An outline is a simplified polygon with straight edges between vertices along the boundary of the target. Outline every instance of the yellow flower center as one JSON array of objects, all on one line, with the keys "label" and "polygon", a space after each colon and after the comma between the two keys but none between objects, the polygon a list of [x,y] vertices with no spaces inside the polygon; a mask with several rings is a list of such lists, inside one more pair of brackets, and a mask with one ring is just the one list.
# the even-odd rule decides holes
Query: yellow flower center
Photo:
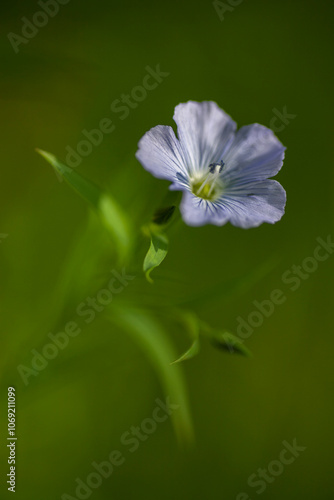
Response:
[{"label": "yellow flower center", "polygon": [[191,187],[192,193],[196,196],[206,200],[213,201],[219,198],[223,191],[223,184],[220,175],[224,166],[224,162],[214,163],[210,164],[208,173],[203,175],[199,177],[194,177],[191,181]]}]

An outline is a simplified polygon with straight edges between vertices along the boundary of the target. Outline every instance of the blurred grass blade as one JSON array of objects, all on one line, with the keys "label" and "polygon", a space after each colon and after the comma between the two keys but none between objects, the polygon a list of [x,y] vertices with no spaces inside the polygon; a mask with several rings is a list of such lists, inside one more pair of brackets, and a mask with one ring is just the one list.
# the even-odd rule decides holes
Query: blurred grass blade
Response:
[{"label": "blurred grass blade", "polygon": [[63,164],[52,154],[37,148],[36,151],[55,169],[56,173],[66,180],[69,185],[85,200],[93,206],[97,211],[103,224],[107,229],[111,235],[121,255],[126,256],[130,250],[132,242],[130,224],[126,215],[118,204],[109,194],[102,190],[96,185],[82,176],[73,169]]},{"label": "blurred grass blade", "polygon": [[239,277],[226,281],[218,283],[180,302],[177,306],[181,306],[194,309],[204,308],[208,304],[212,305],[223,300],[229,300],[234,299],[251,289],[256,284],[264,278],[278,266],[281,260],[279,255],[275,254],[259,265],[254,269],[249,270]]},{"label": "blurred grass blade", "polygon": [[165,258],[167,254],[168,250],[168,238],[164,233],[160,232],[151,232],[151,242],[150,247],[148,251],[144,260],[143,267],[147,280],[151,283],[154,283],[150,275],[153,270],[160,265]]},{"label": "blurred grass blade", "polygon": [[127,256],[129,254],[132,244],[132,233],[130,223],[128,218],[116,201],[108,194],[102,194],[100,199],[99,208],[100,217],[104,225],[107,229],[114,237],[122,254]]},{"label": "blurred grass blade", "polygon": [[247,357],[252,357],[251,351],[244,345],[244,341],[233,334],[227,331],[221,331],[211,327],[206,323],[201,321],[200,325],[201,327],[201,331],[206,335],[214,346],[218,348],[226,351],[232,354],[239,354],[243,355]]},{"label": "blurred grass blade", "polygon": [[55,169],[56,173],[66,180],[71,187],[87,201],[91,203],[95,208],[98,208],[100,197],[102,193],[100,189],[96,185],[89,181],[85,179],[82,175],[78,174],[75,170],[59,162],[57,158],[52,154],[37,148],[36,147],[36,151]]},{"label": "blurred grass blade", "polygon": [[101,229],[101,222],[96,211],[90,210],[88,214],[87,220],[82,221],[71,241],[68,245],[67,255],[63,258],[61,267],[58,274],[58,281],[54,290],[54,298],[53,303],[54,309],[59,314],[67,308],[69,311],[77,306],[83,298],[99,290],[106,283],[106,269],[108,269],[111,259],[110,238],[108,232]]},{"label": "blurred grass blade", "polygon": [[192,358],[197,355],[200,349],[200,342],[199,338],[200,332],[200,322],[198,318],[193,312],[187,311],[178,310],[177,314],[184,325],[185,328],[188,332],[192,341],[192,343],[190,347],[185,353],[172,363],[172,364],[191,359]]},{"label": "blurred grass blade", "polygon": [[174,428],[180,444],[190,444],[193,440],[193,429],[186,388],[183,374],[179,365],[175,365],[171,366],[171,361],[177,356],[171,343],[162,326],[146,311],[134,309],[123,306],[121,307],[113,307],[110,311],[109,320],[128,332],[144,352],[154,367],[160,379],[166,396],[168,396],[173,404],[178,404],[179,408],[173,412],[172,417]]}]

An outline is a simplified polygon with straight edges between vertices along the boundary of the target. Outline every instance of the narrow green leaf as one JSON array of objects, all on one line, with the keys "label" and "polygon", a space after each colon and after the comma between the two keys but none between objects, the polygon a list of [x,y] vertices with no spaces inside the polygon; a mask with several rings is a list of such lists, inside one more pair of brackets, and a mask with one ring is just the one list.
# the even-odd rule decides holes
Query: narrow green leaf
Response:
[{"label": "narrow green leaf", "polygon": [[154,283],[150,275],[153,270],[160,265],[165,258],[167,254],[168,250],[168,238],[164,233],[160,232],[151,232],[151,242],[150,247],[148,251],[144,260],[143,267],[147,280],[151,283]]},{"label": "narrow green leaf", "polygon": [[200,349],[200,345],[198,337],[196,340],[194,340],[189,349],[175,361],[170,364],[173,364],[178,363],[192,358],[197,355]]},{"label": "narrow green leaf", "polygon": [[230,353],[235,354],[233,353],[241,354],[248,357],[252,357],[251,351],[244,345],[244,341],[233,334],[227,331],[223,331],[213,328],[205,322],[200,321],[201,330],[209,339],[214,346],[218,348],[226,351]]},{"label": "narrow green leaf", "polygon": [[154,317],[145,311],[131,308],[124,306],[111,307],[108,319],[129,333],[142,349],[154,367],[161,381],[165,393],[170,399],[171,403],[179,405],[179,408],[172,413],[172,418],[175,431],[178,438],[181,443],[191,443],[193,440],[193,429],[186,387],[182,371],[179,365],[175,365],[171,366],[171,360],[175,358],[175,351],[161,324],[156,321]]},{"label": "narrow green leaf", "polygon": [[243,341],[230,332],[225,331],[223,332],[217,332],[212,336],[211,341],[214,346],[218,348],[226,351],[232,354],[234,353],[243,355],[247,357],[252,357],[251,351],[246,347]]},{"label": "narrow green leaf", "polygon": [[36,148],[36,150],[55,170],[57,174],[64,178],[73,189],[87,201],[92,204],[96,208],[98,208],[99,204],[100,197],[102,193],[100,189],[94,184],[86,179],[81,175],[71,168],[63,164],[52,154],[43,150]]},{"label": "narrow green leaf", "polygon": [[161,225],[165,225],[170,221],[174,214],[176,207],[177,206],[170,206],[168,207],[160,208],[156,210],[153,216],[152,221],[154,224]]},{"label": "narrow green leaf", "polygon": [[189,349],[175,361],[172,364],[191,359],[192,358],[197,355],[200,349],[200,342],[199,338],[200,330],[200,323],[198,318],[193,312],[187,311],[178,310],[177,315],[184,325],[190,336],[192,343]]},{"label": "narrow green leaf", "polygon": [[108,230],[117,246],[120,253],[124,256],[129,252],[132,243],[131,232],[129,221],[126,215],[116,201],[112,198],[110,194],[105,192],[92,182],[88,180],[71,168],[63,164],[52,154],[37,148],[36,151],[55,169],[56,173],[66,180],[69,185],[86,201],[92,205],[97,211],[103,224]]}]

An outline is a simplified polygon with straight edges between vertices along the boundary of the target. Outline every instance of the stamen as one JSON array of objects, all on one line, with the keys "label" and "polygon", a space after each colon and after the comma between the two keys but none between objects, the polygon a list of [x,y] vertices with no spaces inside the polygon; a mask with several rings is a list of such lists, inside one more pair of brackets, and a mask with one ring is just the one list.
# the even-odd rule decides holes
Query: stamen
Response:
[{"label": "stamen", "polygon": [[217,176],[217,173],[211,185],[210,189],[208,193],[208,196],[209,198],[213,190],[217,180],[219,174],[219,172]]},{"label": "stamen", "polygon": [[199,194],[207,183],[210,176],[210,173],[209,173],[204,180],[204,181],[201,185],[196,194],[199,195]]},{"label": "stamen", "polygon": [[221,162],[219,163],[212,163],[209,165],[209,169],[210,173],[214,174],[215,173],[221,173],[225,165],[225,164],[221,159]]},{"label": "stamen", "polygon": [[210,164],[208,168],[209,172],[205,175],[204,179],[202,176],[203,181],[197,190],[193,191],[198,197],[208,183],[210,185],[205,189],[205,194],[201,195],[206,199],[209,199],[213,192],[218,179],[225,165],[225,164],[222,160],[218,163],[216,162]]}]

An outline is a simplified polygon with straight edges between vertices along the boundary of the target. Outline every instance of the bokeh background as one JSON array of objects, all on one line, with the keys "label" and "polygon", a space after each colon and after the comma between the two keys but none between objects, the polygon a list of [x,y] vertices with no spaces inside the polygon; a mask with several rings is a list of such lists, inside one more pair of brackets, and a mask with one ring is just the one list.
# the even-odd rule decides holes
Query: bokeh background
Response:
[{"label": "bokeh background", "polygon": [[[1,134],[0,233],[9,235],[1,240],[1,341],[2,409],[6,408],[7,386],[17,387],[17,499],[60,499],[65,492],[75,498],[75,478],[85,479],[92,470],[91,463],[104,461],[113,449],[123,449],[126,460],[90,497],[97,499],[249,499],[333,499],[334,492],[332,468],[334,443],[332,428],[333,416],[333,255],[325,261],[292,292],[282,281],[282,274],[312,255],[318,239],[333,234],[333,137],[332,5],[330,1],[245,0],[227,10],[222,21],[212,2],[135,2],[85,1],[71,0],[16,53],[6,35],[10,32],[21,35],[22,17],[30,19],[40,8],[36,1],[2,1],[1,6]],[[99,317],[46,368],[26,386],[16,370],[19,364],[29,365],[32,349],[39,349],[46,343],[48,332],[58,332],[71,316],[71,302],[60,305],[57,295],[60,278],[69,264],[69,256],[87,222],[88,208],[34,151],[35,146],[50,151],[65,161],[67,145],[75,148],[83,138],[82,129],[95,129],[102,118],[112,118],[116,128],[79,165],[77,170],[109,189],[131,215],[142,214],[164,195],[167,184],[148,175],[134,158],[138,140],[152,125],[171,124],[175,104],[189,100],[215,100],[241,125],[257,122],[270,126],[276,110],[294,115],[277,135],[287,147],[286,162],[278,177],[288,194],[286,214],[280,223],[245,231],[231,226],[194,228],[182,226],[173,236],[170,253],[158,273],[155,292],[138,275],[129,294],[133,301],[139,293],[165,301],[167,296],[188,295],[248,272],[272,258],[278,263],[243,292],[231,297],[197,304],[196,309],[202,319],[236,333],[238,315],[245,319],[254,309],[253,301],[267,299],[275,288],[283,289],[287,300],[245,341],[254,354],[252,360],[222,352],[204,342],[199,356],[183,364],[196,433],[196,447],[180,450],[169,419],[132,454],[119,444],[122,433],[151,415],[156,399],[165,397],[155,372],[134,340]],[[157,67],[170,74],[123,120],[109,109],[112,102],[142,83],[147,66]],[[249,477],[279,457],[284,441],[294,441],[307,449],[258,495],[247,483]],[[95,240],[89,239],[83,246],[79,274],[89,268],[94,281],[101,271],[94,255]],[[1,424],[1,498],[6,497],[6,414],[3,410]],[[165,321],[179,352],[188,344],[183,330]],[[76,292],[86,298],[87,289]]]}]

